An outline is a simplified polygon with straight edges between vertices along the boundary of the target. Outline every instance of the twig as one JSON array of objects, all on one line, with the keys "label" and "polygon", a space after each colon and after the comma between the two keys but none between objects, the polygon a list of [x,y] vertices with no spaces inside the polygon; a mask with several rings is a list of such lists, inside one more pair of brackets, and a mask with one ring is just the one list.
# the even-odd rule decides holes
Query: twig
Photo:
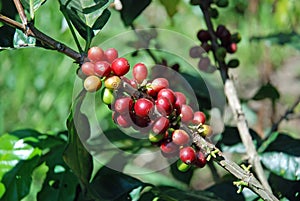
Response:
[{"label": "twig", "polygon": [[225,94],[229,103],[230,107],[234,114],[237,122],[237,127],[239,131],[240,136],[249,156],[249,163],[253,166],[254,170],[262,184],[265,188],[271,192],[271,188],[264,173],[261,163],[251,137],[245,116],[245,115],[241,107],[241,105],[237,95],[236,90],[234,85],[230,79],[228,73],[228,68],[226,65],[225,61],[221,61],[217,59],[216,55],[216,51],[219,47],[209,12],[209,5],[210,7],[209,1],[200,1],[200,7],[203,13],[206,24],[211,37],[212,47],[213,53],[215,59],[219,65],[220,72],[224,85]]},{"label": "twig", "polygon": [[300,96],[299,96],[290,108],[286,110],[285,114],[281,116],[279,120],[273,124],[273,125],[270,131],[268,136],[273,132],[278,130],[279,126],[282,122],[283,121],[288,119],[290,114],[293,114],[295,109],[300,102]]},{"label": "twig", "polygon": [[19,14],[19,15],[24,27],[22,28],[24,29],[26,28],[28,21],[23,7],[20,1],[21,0],[14,0],[14,3]]}]

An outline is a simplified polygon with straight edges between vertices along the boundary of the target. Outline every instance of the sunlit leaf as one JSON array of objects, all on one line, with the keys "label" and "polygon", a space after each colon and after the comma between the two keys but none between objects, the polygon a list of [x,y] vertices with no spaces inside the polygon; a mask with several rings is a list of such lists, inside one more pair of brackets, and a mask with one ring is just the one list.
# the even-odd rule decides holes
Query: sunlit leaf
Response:
[{"label": "sunlit leaf", "polygon": [[27,47],[34,47],[36,43],[36,39],[33,37],[25,35],[23,32],[17,29],[16,30],[14,36],[13,42],[14,48]]},{"label": "sunlit leaf", "polygon": [[180,0],[160,0],[161,4],[163,5],[167,12],[168,16],[172,18],[177,12],[177,7],[180,2]]}]

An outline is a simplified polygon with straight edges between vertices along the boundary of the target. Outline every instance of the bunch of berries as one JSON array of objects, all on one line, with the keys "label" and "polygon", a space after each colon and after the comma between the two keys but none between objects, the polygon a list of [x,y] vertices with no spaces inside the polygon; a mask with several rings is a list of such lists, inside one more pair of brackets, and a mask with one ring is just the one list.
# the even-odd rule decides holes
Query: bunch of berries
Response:
[{"label": "bunch of berries", "polygon": [[93,92],[101,88],[101,81],[104,81],[105,86],[102,93],[102,99],[104,103],[108,105],[113,112],[112,117],[115,123],[123,128],[127,128],[131,127],[143,135],[148,137],[149,141],[155,146],[159,146],[162,154],[166,157],[179,157],[177,164],[179,170],[185,171],[192,165],[203,168],[206,163],[206,158],[202,151],[194,145],[188,128],[197,126],[199,132],[204,138],[212,133],[211,127],[205,124],[206,118],[205,114],[200,111],[195,111],[188,105],[186,96],[181,92],[170,89],[168,80],[162,77],[154,79],[150,81],[147,80],[148,72],[146,65],[142,63],[138,63],[134,65],[132,71],[133,79],[129,79],[124,76],[129,70],[130,66],[128,62],[125,58],[118,58],[118,54],[116,50],[111,48],[105,51],[98,47],[92,47],[87,54],[90,61],[86,62],[82,65],[82,72],[87,76],[84,82],[84,86],[87,91]]}]

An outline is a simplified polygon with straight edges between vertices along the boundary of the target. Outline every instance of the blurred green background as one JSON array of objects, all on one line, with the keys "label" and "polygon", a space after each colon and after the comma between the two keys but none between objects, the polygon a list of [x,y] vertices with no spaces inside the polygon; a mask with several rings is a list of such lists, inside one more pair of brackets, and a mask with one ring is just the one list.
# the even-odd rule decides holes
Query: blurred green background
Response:
[{"label": "blurred green background", "polygon": [[[300,32],[299,22],[300,14],[300,2],[295,0],[267,0],[263,1],[253,0],[246,1],[242,0],[231,0],[228,8],[219,9],[220,13],[219,18],[214,21],[216,25],[220,23],[228,26],[233,32],[238,31],[242,36],[242,41],[238,46],[238,52],[232,57],[238,57],[241,62],[240,68],[230,71],[237,83],[238,90],[242,98],[249,98],[264,83],[270,81],[278,88],[282,95],[279,104],[280,108],[278,114],[288,105],[292,103],[295,98],[296,94],[290,91],[284,91],[285,88],[280,86],[285,84],[284,74],[280,72],[291,72],[295,77],[293,84],[297,85],[300,75],[299,61],[300,57],[297,46],[299,36],[295,34]],[[57,52],[36,48],[23,48],[18,50],[0,51],[0,92],[1,96],[0,107],[0,133],[23,128],[34,128],[41,132],[53,133],[65,129],[65,121],[70,109],[77,66],[71,59]],[[196,33],[201,28],[206,28],[199,8],[190,6],[187,1],[180,1],[177,8],[178,12],[172,18],[168,17],[165,9],[158,0],[153,0],[153,2],[135,22],[138,28],[146,28],[154,25],[160,28],[172,30],[185,35],[196,41]],[[54,38],[76,49],[71,35],[64,22],[62,14],[57,14],[59,7],[57,0],[49,0],[36,12],[36,26],[42,31]],[[119,13],[113,11],[109,22],[95,38],[92,45],[98,45],[118,34],[130,29],[125,28],[119,18]],[[282,33],[281,37],[269,38],[262,40],[251,40],[252,37],[262,37]],[[260,107],[253,102],[251,110],[258,115]],[[278,44],[278,38],[283,40],[283,45]],[[169,41],[171,47],[177,41]],[[291,33],[291,38],[285,36]]]}]

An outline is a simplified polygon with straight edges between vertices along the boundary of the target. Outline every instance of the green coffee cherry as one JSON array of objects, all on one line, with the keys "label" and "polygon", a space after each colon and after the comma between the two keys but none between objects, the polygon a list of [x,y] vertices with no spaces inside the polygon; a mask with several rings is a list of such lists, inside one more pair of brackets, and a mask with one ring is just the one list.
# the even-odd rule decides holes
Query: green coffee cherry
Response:
[{"label": "green coffee cherry", "polygon": [[239,43],[241,40],[241,35],[239,33],[235,33],[231,35],[230,41],[234,43]]},{"label": "green coffee cherry", "polygon": [[218,19],[219,14],[218,10],[214,8],[209,7],[211,8],[209,8],[209,13],[211,17],[216,19],[217,17]]},{"label": "green coffee cherry", "polygon": [[106,104],[108,105],[113,103],[114,101],[114,99],[113,90],[107,89],[109,88],[104,88],[102,91],[102,101]]},{"label": "green coffee cherry", "polygon": [[223,61],[226,55],[226,51],[227,52],[225,48],[223,47],[221,47],[217,49],[216,52],[216,56],[217,60]]},{"label": "green coffee cherry", "polygon": [[228,62],[227,66],[230,68],[234,68],[238,67],[240,63],[238,59],[232,59]]},{"label": "green coffee cherry", "polygon": [[217,6],[220,7],[227,7],[229,3],[229,1],[227,0],[218,0],[216,3]]},{"label": "green coffee cherry", "polygon": [[149,141],[155,143],[161,141],[164,137],[165,134],[164,133],[160,134],[156,134],[152,132],[150,132],[148,137]]},{"label": "green coffee cherry", "polygon": [[177,159],[177,169],[182,172],[185,172],[189,170],[191,166],[192,165],[189,165],[185,163],[179,159],[178,161]]}]

